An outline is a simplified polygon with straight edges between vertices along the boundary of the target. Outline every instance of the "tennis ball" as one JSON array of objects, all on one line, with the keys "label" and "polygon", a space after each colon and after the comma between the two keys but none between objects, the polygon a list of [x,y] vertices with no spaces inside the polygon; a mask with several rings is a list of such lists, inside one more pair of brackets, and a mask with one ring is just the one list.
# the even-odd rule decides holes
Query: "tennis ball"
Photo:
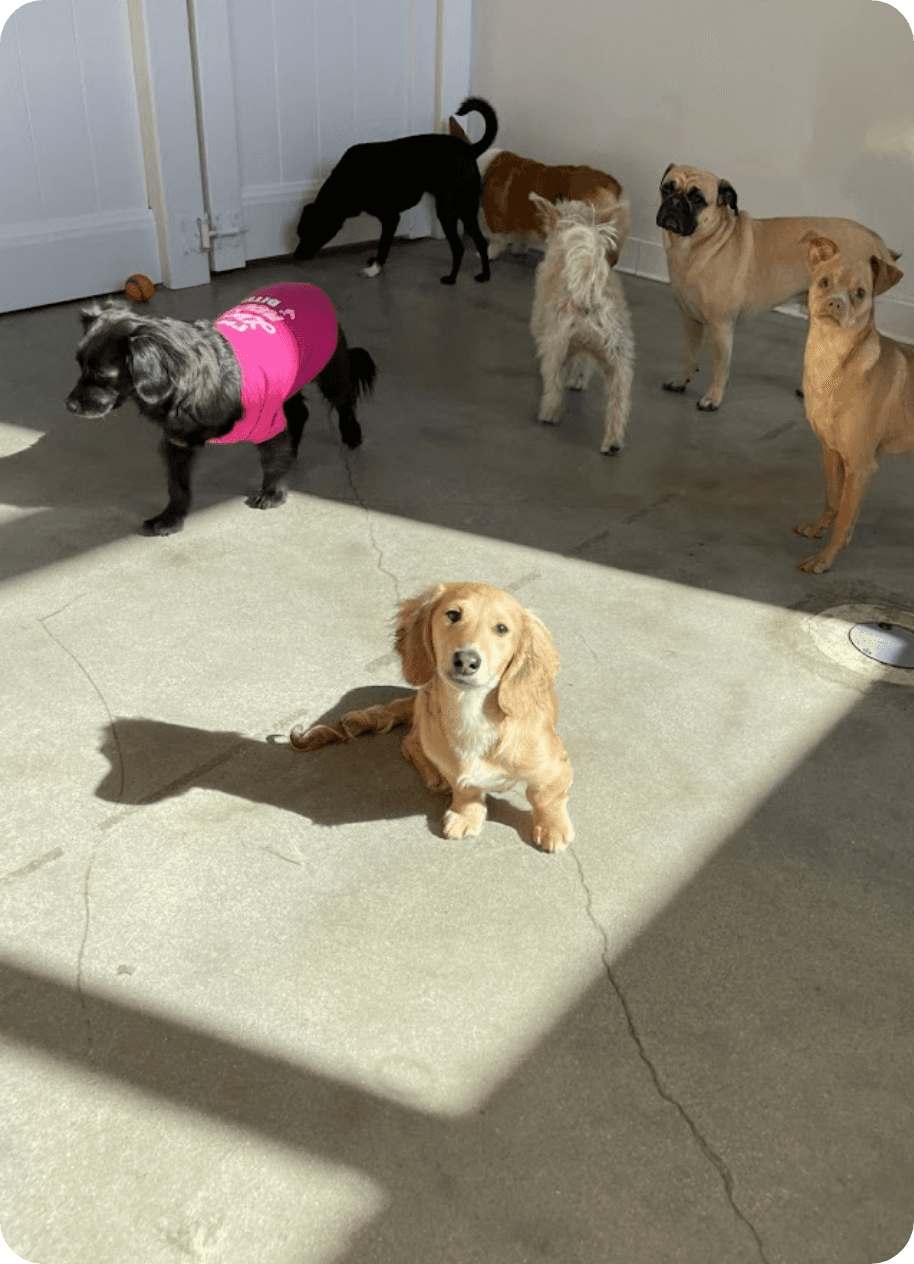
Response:
[{"label": "tennis ball", "polygon": [[123,288],[128,298],[137,303],[148,300],[155,294],[155,286],[149,278],[141,274],[133,274],[127,278]]}]

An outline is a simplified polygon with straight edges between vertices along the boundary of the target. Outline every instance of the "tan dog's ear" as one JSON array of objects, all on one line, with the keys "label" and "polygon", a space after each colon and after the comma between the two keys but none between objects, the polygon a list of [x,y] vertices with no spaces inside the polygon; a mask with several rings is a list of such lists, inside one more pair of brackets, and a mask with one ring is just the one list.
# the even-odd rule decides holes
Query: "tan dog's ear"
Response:
[{"label": "tan dog's ear", "polygon": [[810,273],[814,272],[817,267],[835,257],[839,252],[839,248],[835,242],[819,235],[813,230],[806,234],[800,241],[808,244],[806,253],[807,267]]},{"label": "tan dog's ear", "polygon": [[471,143],[468,135],[462,127],[452,115],[449,119],[449,131],[450,135],[458,137],[467,143]]},{"label": "tan dog's ear", "polygon": [[395,636],[395,649],[401,657],[403,675],[410,685],[423,686],[435,676],[436,668],[431,638],[430,617],[447,585],[439,584],[420,595],[403,601],[400,608]]},{"label": "tan dog's ear", "polygon": [[717,206],[729,206],[737,216],[739,214],[736,191],[728,181],[724,180],[719,180],[718,187]]},{"label": "tan dog's ear", "polygon": [[529,198],[536,206],[538,215],[548,235],[553,231],[560,217],[559,212],[556,205],[534,192],[529,192]]},{"label": "tan dog's ear", "polygon": [[[904,274],[899,268],[874,255],[870,261],[874,277],[874,296],[881,294],[895,285],[903,278]],[[896,254],[896,258],[901,257]]]},{"label": "tan dog's ear", "polygon": [[661,178],[661,184],[670,170],[676,165],[674,162],[671,162],[665,170]]},{"label": "tan dog's ear", "polygon": [[544,625],[536,618],[525,611],[520,643],[499,683],[497,699],[499,707],[511,718],[520,719],[544,711],[555,718],[555,695],[551,683],[559,669],[559,656]]}]

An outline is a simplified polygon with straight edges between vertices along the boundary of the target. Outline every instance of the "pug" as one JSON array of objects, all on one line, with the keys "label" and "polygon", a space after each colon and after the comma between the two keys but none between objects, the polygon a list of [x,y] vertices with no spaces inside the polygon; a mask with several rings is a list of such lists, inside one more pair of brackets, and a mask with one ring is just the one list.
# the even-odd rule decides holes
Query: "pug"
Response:
[{"label": "pug", "polygon": [[[738,206],[737,192],[729,182],[699,168],[670,164],[662,176],[657,224],[663,229],[671,287],[683,316],[684,348],[681,376],[663,384],[666,391],[683,392],[696,371],[705,327],[710,327],[713,343],[714,381],[696,405],[702,411],[715,411],[721,404],[729,376],[734,327],[738,319],[806,295],[809,285],[805,238],[810,232],[833,240],[846,258],[875,256],[888,265],[899,258],[875,232],[850,219],[811,217],[754,219]],[[894,269],[880,274],[878,294],[897,282]]]}]

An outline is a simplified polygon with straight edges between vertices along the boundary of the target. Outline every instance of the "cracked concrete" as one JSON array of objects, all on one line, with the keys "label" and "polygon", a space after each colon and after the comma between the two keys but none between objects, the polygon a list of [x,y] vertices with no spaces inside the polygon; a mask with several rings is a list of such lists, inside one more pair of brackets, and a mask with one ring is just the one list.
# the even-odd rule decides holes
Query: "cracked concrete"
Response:
[{"label": "cracked concrete", "polygon": [[[774,313],[742,329],[725,408],[710,416],[658,387],[677,355],[678,317],[666,286],[624,277],[640,349],[626,450],[611,461],[599,455],[599,390],[572,397],[559,427],[535,425],[539,386],[528,326],[534,259],[499,258],[490,287],[439,285],[441,242],[398,243],[381,278],[358,278],[364,250],[336,253],[295,270],[332,294],[353,345],[366,345],[380,368],[376,393],[359,407],[366,443],[344,452],[332,419],[313,408],[285,507],[254,514],[243,503],[258,474],[254,453],[224,448],[201,459],[194,510],[183,534],[155,541],[135,533],[164,495],[154,433],[130,410],[96,423],[64,412],[78,333],[77,305],[0,318],[0,369],[34,362],[33,388],[0,413],[0,497],[7,548],[0,555],[5,831],[0,865],[1,1227],[13,1250],[38,1264],[237,1264],[410,1264],[430,1260],[461,1264],[875,1264],[899,1252],[914,1223],[910,771],[914,763],[914,691],[822,651],[838,609],[913,609],[914,503],[904,465],[886,463],[872,485],[854,542],[825,577],[794,569],[807,546],[790,528],[821,496],[818,452],[796,396],[804,326]],[[477,578],[512,591],[546,623],[561,654],[559,727],[574,767],[574,848],[551,858],[529,846],[529,808],[521,791],[494,798],[480,839],[442,839],[443,798],[427,794],[390,734],[305,755],[288,747],[287,730],[404,692],[390,635],[398,601],[442,579]],[[277,260],[153,302],[159,314],[209,318],[291,267]]]}]

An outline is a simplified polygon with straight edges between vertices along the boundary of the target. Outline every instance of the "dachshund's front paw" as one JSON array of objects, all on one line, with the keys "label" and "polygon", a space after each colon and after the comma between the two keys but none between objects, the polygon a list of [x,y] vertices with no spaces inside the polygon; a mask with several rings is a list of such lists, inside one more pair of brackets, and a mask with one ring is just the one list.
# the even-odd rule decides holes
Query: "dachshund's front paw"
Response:
[{"label": "dachshund's front paw", "polygon": [[539,819],[534,818],[532,836],[534,844],[543,851],[551,853],[565,849],[574,839],[574,831],[568,816],[564,813],[558,818]]},{"label": "dachshund's front paw", "polygon": [[444,815],[443,830],[444,836],[448,838],[460,838],[468,836],[478,836],[481,832],[486,813],[484,805],[470,805],[462,812],[455,812],[449,809]]}]

